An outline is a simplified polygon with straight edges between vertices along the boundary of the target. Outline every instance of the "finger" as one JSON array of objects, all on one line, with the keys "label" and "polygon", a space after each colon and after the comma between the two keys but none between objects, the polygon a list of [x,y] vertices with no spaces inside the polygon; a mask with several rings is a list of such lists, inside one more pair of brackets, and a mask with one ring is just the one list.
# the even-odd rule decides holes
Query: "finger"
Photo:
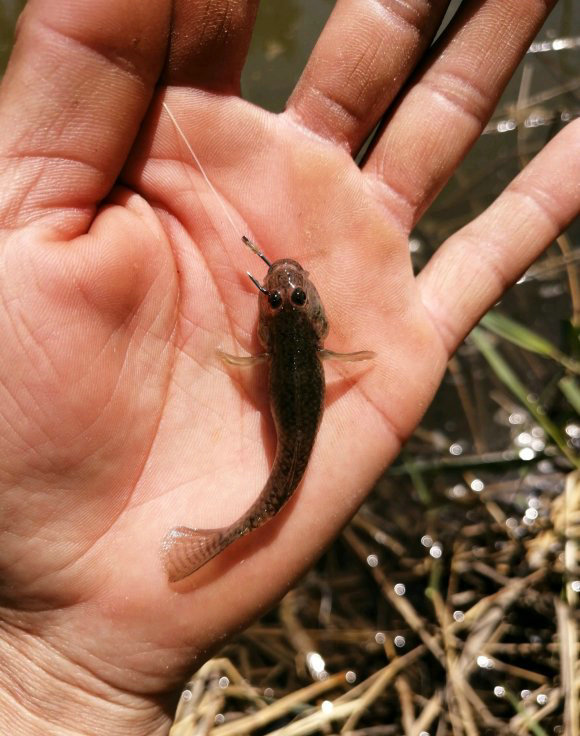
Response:
[{"label": "finger", "polygon": [[174,5],[170,46],[164,79],[167,84],[188,85],[233,94],[239,94],[241,74],[248,50],[258,6],[258,0],[212,0],[203,3],[186,0],[177,0]]},{"label": "finger", "polygon": [[57,228],[59,236],[76,234],[85,228],[93,214],[95,204],[108,193],[124,162],[148,105],[164,59],[170,19],[170,3],[166,0],[156,0],[145,3],[135,0],[119,3],[114,0],[85,0],[56,4],[47,0],[31,0],[20,19],[14,52],[0,91],[0,117],[2,128],[0,140],[0,227],[15,227],[39,218],[46,218]]},{"label": "finger", "polygon": [[437,326],[450,355],[484,313],[494,304],[503,293],[551,243],[554,239],[580,212],[580,121],[572,122],[548,144],[486,211],[444,243],[418,277],[418,283],[423,301]]},{"label": "finger", "polygon": [[404,225],[409,230],[442,187],[480,134],[513,72],[555,1],[519,0],[472,0],[466,3],[442,38],[434,47],[429,64],[406,94],[364,165],[364,170],[385,184],[382,195],[387,205],[398,214]]},{"label": "finger", "polygon": [[448,4],[448,0],[435,0],[427,4],[422,0],[410,0],[404,3],[396,0],[339,0],[318,41],[306,68],[288,103],[288,114],[319,135],[343,145],[353,153],[358,149],[400,89],[435,33]]}]

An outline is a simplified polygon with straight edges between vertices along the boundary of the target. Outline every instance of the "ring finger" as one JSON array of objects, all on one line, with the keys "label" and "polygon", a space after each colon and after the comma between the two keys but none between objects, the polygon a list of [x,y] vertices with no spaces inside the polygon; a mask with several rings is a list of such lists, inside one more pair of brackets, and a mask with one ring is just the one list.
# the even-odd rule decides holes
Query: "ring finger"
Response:
[{"label": "ring finger", "polygon": [[404,228],[410,230],[422,213],[440,190],[478,137],[489,119],[502,92],[529,45],[554,4],[556,0],[472,0],[463,5],[449,27],[433,47],[426,64],[402,99],[364,165],[363,170],[382,184],[380,196],[389,208],[396,212]]},{"label": "ring finger", "polygon": [[433,0],[427,3],[422,0],[338,0],[287,106],[287,115],[317,134],[347,148],[352,153],[356,152],[396,95],[431,41],[449,4],[449,0]]}]

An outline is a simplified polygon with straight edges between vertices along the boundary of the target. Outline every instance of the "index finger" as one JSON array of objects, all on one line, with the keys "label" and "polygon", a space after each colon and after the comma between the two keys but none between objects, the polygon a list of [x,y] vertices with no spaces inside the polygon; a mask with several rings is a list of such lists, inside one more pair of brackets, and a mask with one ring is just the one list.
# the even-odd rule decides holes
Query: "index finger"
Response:
[{"label": "index finger", "polygon": [[0,227],[15,228],[41,218],[54,227],[58,236],[72,237],[85,230],[94,214],[96,204],[108,193],[124,162],[149,103],[164,60],[169,31],[171,8],[170,0],[155,0],[145,3],[133,0],[121,3],[110,0],[56,3],[45,0],[31,0],[20,18],[14,51],[0,90]]}]

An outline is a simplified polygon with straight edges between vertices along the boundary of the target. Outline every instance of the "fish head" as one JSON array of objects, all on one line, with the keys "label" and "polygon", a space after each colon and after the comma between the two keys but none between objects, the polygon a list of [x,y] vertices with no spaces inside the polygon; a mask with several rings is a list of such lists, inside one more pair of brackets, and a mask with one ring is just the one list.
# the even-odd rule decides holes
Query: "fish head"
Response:
[{"label": "fish head", "polygon": [[316,288],[308,277],[308,273],[297,261],[287,258],[275,261],[270,266],[263,285],[263,289],[259,296],[260,314],[259,334],[263,344],[267,344],[267,336],[265,332],[270,324],[282,315],[287,318],[289,313],[305,316],[312,326],[321,343],[328,333],[328,325],[322,303]]}]

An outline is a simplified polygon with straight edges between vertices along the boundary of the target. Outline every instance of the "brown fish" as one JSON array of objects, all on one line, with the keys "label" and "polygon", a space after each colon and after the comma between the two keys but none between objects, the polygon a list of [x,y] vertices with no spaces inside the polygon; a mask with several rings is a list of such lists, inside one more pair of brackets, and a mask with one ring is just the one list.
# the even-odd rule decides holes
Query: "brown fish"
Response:
[{"label": "brown fish", "polygon": [[227,527],[212,529],[194,529],[182,526],[170,530],[163,543],[165,566],[170,582],[182,580],[200,568],[234,541],[260,526],[277,514],[291,496],[303,477],[314,443],[324,409],[325,383],[322,359],[331,358],[349,361],[368,360],[375,354],[367,351],[348,354],[333,353],[324,349],[323,342],[328,332],[328,325],[318,292],[299,263],[291,259],[282,259],[272,263],[245,237],[244,242],[269,265],[264,285],[248,274],[260,291],[258,336],[265,352],[259,355],[242,358],[219,352],[220,358],[226,363],[245,366],[267,361],[269,365],[269,393],[271,410],[277,433],[277,450],[271,473],[259,497],[239,519]]}]

